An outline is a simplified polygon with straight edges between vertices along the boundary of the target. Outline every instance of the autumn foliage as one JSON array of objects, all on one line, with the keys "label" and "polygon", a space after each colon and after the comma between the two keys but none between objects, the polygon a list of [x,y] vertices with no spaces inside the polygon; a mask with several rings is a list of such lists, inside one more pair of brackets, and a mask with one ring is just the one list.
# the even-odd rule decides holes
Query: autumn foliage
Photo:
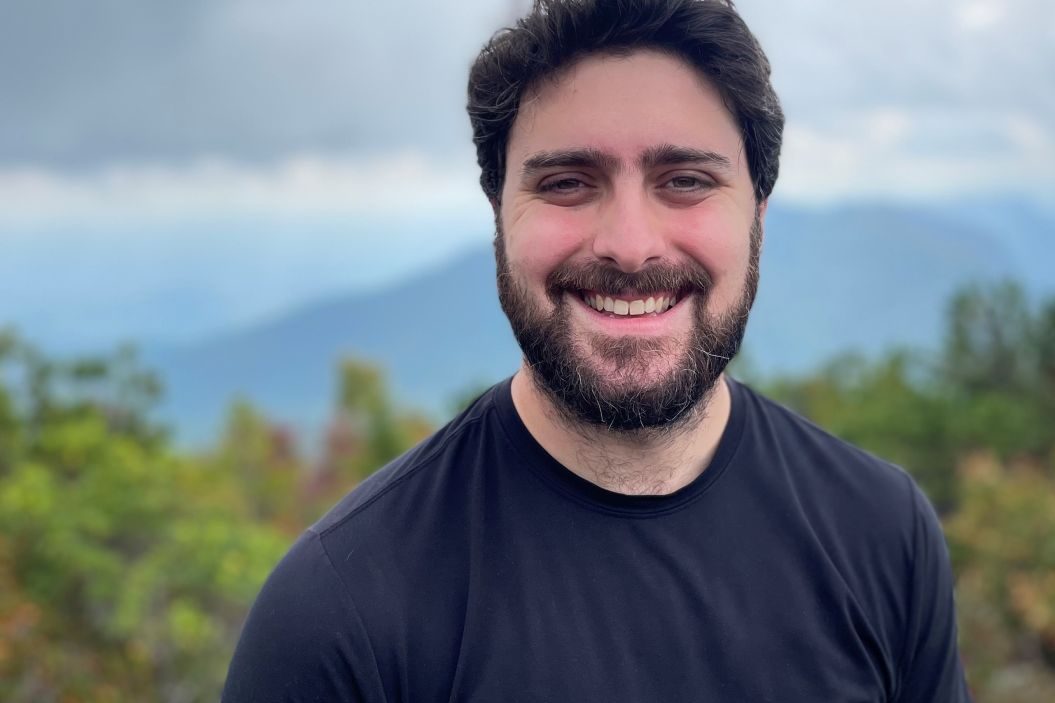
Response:
[{"label": "autumn foliage", "polygon": [[[395,407],[378,367],[351,358],[338,367],[331,422],[318,446],[305,448],[290,430],[276,425],[246,401],[234,401],[211,449],[198,452],[181,451],[151,418],[162,387],[128,349],[102,358],[59,361],[45,357],[12,333],[0,334],[0,700],[18,703],[61,701],[159,701],[186,703],[216,700],[242,620],[263,579],[299,533],[351,487],[430,432],[433,423]],[[747,380],[843,437],[902,465],[916,476],[943,516],[957,580],[962,653],[978,703],[1023,703],[1055,700],[1055,299],[1032,305],[1015,285],[964,289],[950,304],[944,345],[937,352],[895,351],[878,358],[842,356],[807,377]]]}]

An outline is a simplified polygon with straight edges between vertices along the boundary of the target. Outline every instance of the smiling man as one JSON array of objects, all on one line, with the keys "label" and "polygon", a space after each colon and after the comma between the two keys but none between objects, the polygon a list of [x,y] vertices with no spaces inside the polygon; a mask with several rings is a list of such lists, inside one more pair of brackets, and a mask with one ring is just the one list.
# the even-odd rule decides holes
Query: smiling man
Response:
[{"label": "smiling man", "polygon": [[543,0],[515,27],[493,37],[470,72],[469,105],[484,191],[495,212],[499,297],[524,354],[524,366],[429,439],[368,479],[304,535],[270,577],[251,612],[230,669],[224,701],[849,701],[948,702],[968,700],[957,653],[951,575],[941,529],[927,501],[903,471],[834,438],[723,374],[739,348],[756,288],[767,200],[775,183],[783,119],[762,50],[729,3],[716,0]]},{"label": "smiling man", "polygon": [[[681,58],[643,47],[631,53],[595,55],[579,59],[555,78],[534,87],[511,128],[506,149],[507,172],[500,194],[491,195],[499,230],[496,240],[500,299],[525,355],[525,368],[512,382],[512,395],[520,416],[543,447],[570,470],[606,488],[629,494],[671,493],[697,478],[716,447],[729,413],[729,392],[719,375],[739,347],[756,287],[764,201],[757,200],[737,125],[716,88]],[[588,440],[594,451],[579,452],[583,440]]]}]

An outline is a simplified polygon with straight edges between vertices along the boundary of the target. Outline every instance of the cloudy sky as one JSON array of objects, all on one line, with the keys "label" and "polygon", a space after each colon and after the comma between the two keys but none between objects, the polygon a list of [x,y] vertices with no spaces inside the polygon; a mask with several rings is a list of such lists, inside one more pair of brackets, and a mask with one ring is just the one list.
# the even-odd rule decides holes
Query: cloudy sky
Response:
[{"label": "cloudy sky", "polygon": [[[489,238],[489,212],[478,190],[463,97],[467,68],[483,40],[527,6],[524,0],[369,2],[365,0],[154,0],[0,0],[0,323],[11,322],[43,340],[96,343],[127,334],[174,340],[266,316],[313,297],[376,283]],[[737,5],[769,54],[788,119],[781,178],[774,198],[786,203],[824,204],[849,199],[950,200],[1011,195],[1050,200],[1055,183],[1055,4],[1049,0],[888,0],[877,4],[830,0],[741,0]]]}]

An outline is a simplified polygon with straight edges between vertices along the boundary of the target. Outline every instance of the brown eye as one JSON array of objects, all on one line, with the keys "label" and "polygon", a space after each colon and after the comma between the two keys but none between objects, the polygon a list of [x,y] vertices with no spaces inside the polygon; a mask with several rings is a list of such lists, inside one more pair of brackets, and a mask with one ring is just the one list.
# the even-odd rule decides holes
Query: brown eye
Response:
[{"label": "brown eye", "polygon": [[551,204],[559,206],[577,206],[591,201],[597,192],[597,187],[587,178],[571,174],[566,175],[555,175],[547,180],[543,180],[537,188],[538,193]]},{"label": "brown eye", "polygon": [[695,176],[682,175],[671,178],[667,183],[672,189],[680,191],[688,191],[700,189],[707,187],[708,185],[704,180]]},{"label": "brown eye", "polygon": [[540,186],[540,191],[545,192],[568,193],[574,192],[579,189],[585,187],[585,183],[578,179],[574,178],[562,178],[544,183]]}]

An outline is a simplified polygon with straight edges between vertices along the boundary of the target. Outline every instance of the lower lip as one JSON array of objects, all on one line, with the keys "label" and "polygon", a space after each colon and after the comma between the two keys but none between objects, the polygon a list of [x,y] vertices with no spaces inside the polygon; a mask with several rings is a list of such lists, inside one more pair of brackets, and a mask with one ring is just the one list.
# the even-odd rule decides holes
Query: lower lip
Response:
[{"label": "lower lip", "polygon": [[576,307],[583,311],[584,315],[594,323],[599,325],[612,332],[624,334],[631,333],[646,334],[669,333],[672,324],[682,318],[692,296],[687,296],[678,300],[676,304],[661,314],[649,313],[635,316],[629,315],[617,315],[613,312],[603,311],[598,311],[584,301],[581,295],[565,293],[579,304]]}]

